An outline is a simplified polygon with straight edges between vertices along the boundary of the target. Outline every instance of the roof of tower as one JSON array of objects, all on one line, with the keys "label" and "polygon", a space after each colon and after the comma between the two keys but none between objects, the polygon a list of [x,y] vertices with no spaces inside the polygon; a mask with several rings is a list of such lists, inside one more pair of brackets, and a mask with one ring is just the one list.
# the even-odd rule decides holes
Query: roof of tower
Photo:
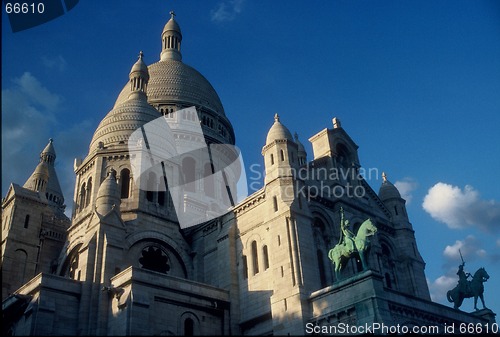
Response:
[{"label": "roof of tower", "polygon": [[42,152],[42,153],[49,154],[55,157],[56,155],[55,150],[53,144],[53,140],[54,139],[50,138],[48,143]]},{"label": "roof of tower", "polygon": [[130,74],[131,75],[136,72],[142,73],[148,80],[149,78],[149,74],[147,65],[144,63],[143,58],[144,55],[142,51],[140,51],[138,59],[134,65],[132,67]]},{"label": "roof of tower", "polygon": [[60,208],[64,209],[64,198],[57,176],[54,165],[56,154],[53,143],[53,139],[49,139],[49,142],[41,153],[40,156],[40,161],[32,174],[28,179],[24,185],[24,187],[34,191],[36,190],[36,186],[33,185],[36,177],[40,177],[40,175],[46,176],[47,180],[45,191],[49,197],[49,203]]},{"label": "roof of tower", "polygon": [[387,181],[387,176],[384,171],[382,175],[383,181],[383,182],[379,190],[379,198],[383,201],[390,199],[397,198],[401,199],[401,197],[400,193],[396,187],[388,180]]},{"label": "roof of tower", "polygon": [[277,115],[276,113],[274,117],[275,122],[274,123],[270,129],[267,135],[266,142],[266,144],[269,144],[276,140],[286,139],[292,141],[294,141],[292,135],[286,126],[285,126],[280,122],[278,113]]},{"label": "roof of tower", "polygon": [[171,18],[169,20],[165,25],[163,31],[163,32],[172,31],[176,31],[180,34],[181,34],[181,30],[179,25],[175,19],[175,15],[176,15],[174,11],[170,11]]}]

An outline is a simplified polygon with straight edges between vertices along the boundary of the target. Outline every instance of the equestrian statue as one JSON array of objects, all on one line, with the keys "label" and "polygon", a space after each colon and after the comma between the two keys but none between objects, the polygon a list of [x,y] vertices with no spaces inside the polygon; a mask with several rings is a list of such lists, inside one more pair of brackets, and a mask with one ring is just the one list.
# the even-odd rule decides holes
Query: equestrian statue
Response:
[{"label": "equestrian statue", "polygon": [[367,253],[370,246],[370,237],[374,235],[377,231],[377,229],[370,219],[365,220],[360,226],[356,234],[355,235],[351,229],[349,220],[345,219],[343,208],[341,206],[340,211],[341,218],[340,227],[341,227],[339,243],[329,251],[328,256],[329,258],[335,266],[334,271],[335,271],[336,279],[339,280],[341,270],[346,264],[349,259],[357,252],[360,258],[362,264],[363,270],[367,270],[366,258],[367,260]]},{"label": "equestrian statue", "polygon": [[484,289],[483,283],[489,279],[489,275],[484,268],[480,268],[476,271],[472,277],[472,281],[467,279],[472,275],[469,273],[465,273],[463,269],[465,264],[465,263],[462,257],[462,263],[459,267],[457,274],[459,278],[457,286],[451,290],[447,291],[447,297],[448,301],[454,303],[454,308],[457,309],[462,305],[464,298],[469,298],[474,297],[474,308],[476,311],[480,309],[477,308],[477,301],[478,297],[480,298],[484,309],[486,308],[483,295]]}]

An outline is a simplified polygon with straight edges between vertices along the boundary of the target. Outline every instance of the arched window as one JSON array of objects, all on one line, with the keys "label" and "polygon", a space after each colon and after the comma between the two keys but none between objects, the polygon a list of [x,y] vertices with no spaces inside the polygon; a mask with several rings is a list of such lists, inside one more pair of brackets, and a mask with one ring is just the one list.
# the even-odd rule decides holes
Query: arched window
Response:
[{"label": "arched window", "polygon": [[126,200],[129,196],[130,182],[130,171],[127,169],[122,169],[120,173],[120,185],[121,185],[120,190],[121,198]]},{"label": "arched window", "polygon": [[264,270],[267,270],[269,267],[269,260],[268,249],[267,245],[264,245],[263,248],[263,254]]},{"label": "arched window", "polygon": [[30,215],[26,215],[25,217],[24,228],[28,228],[29,225]]},{"label": "arched window", "polygon": [[186,318],[184,322],[184,336],[193,336],[194,332],[194,323],[193,319],[189,318]]},{"label": "arched window", "polygon": [[28,256],[26,251],[22,249],[17,249],[15,252],[15,257],[14,264],[16,267],[17,272],[18,271],[17,275],[18,281],[15,283],[19,284],[23,284],[25,281],[27,269],[27,262]]},{"label": "arched window", "polygon": [[255,241],[253,241],[251,245],[251,249],[253,268],[253,275],[257,274],[259,271],[258,257],[257,248],[257,242]]},{"label": "arched window", "polygon": [[185,186],[185,190],[191,192],[195,192],[195,172],[196,164],[194,159],[189,157],[187,157],[182,160],[182,172],[184,179]]},{"label": "arched window", "polygon": [[89,205],[90,204],[90,200],[92,192],[92,177],[90,177],[87,184],[86,195],[85,207]]},{"label": "arched window", "polygon": [[278,210],[278,206],[277,197],[275,196],[273,196],[273,208],[276,213]]},{"label": "arched window", "polygon": [[274,157],[272,153],[271,152],[270,157],[271,165],[274,165]]},{"label": "arched window", "polygon": [[280,150],[280,157],[281,161],[284,161],[285,160],[284,155],[284,151],[282,150]]},{"label": "arched window", "polygon": [[79,209],[82,210],[85,208],[86,192],[86,185],[84,182],[83,185],[81,187],[80,192]]}]

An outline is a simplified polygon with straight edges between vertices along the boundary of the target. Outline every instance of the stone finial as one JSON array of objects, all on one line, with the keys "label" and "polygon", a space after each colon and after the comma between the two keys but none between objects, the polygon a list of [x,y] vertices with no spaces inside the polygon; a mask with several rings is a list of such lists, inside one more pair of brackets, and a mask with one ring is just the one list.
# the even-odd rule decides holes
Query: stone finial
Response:
[{"label": "stone finial", "polygon": [[383,172],[382,175],[383,182],[387,182],[387,176],[385,172]]},{"label": "stone finial", "polygon": [[141,59],[143,59],[144,54],[142,50],[141,52],[140,50],[138,58]]},{"label": "stone finial", "polygon": [[336,128],[340,128],[341,126],[341,124],[340,119],[339,119],[336,117],[335,116],[332,120],[333,124],[333,127]]},{"label": "stone finial", "polygon": [[274,116],[274,118],[275,122],[279,122],[279,116],[277,112]]},{"label": "stone finial", "polygon": [[171,19],[175,19],[174,18],[176,15],[174,11],[172,10],[168,13],[171,15]]},{"label": "stone finial", "polygon": [[298,141],[299,139],[298,133],[296,132],[295,131],[294,136],[295,141]]}]

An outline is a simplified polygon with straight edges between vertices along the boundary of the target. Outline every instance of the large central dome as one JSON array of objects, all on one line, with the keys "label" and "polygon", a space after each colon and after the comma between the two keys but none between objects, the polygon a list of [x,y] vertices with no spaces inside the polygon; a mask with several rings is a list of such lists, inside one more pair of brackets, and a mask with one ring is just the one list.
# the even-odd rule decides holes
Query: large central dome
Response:
[{"label": "large central dome", "polygon": [[[147,90],[148,102],[153,105],[167,102],[193,106],[202,106],[210,109],[215,113],[226,116],[220,99],[216,91],[205,77],[192,67],[176,60],[166,60],[157,62],[148,66],[150,77]],[[115,107],[127,100],[130,93],[130,86],[126,84],[116,100]]]},{"label": "large central dome", "polygon": [[[196,107],[205,137],[209,142],[234,144],[235,140],[234,132],[231,123],[227,118],[219,96],[208,80],[194,68],[182,62],[181,46],[182,36],[179,26],[172,12],[172,16],[165,26],[162,33],[162,50],[159,61],[148,66],[150,79],[146,90],[148,102],[165,116],[170,117],[178,110],[194,106]],[[127,101],[131,91],[130,85],[126,84],[120,93],[115,103],[115,108]]]}]

